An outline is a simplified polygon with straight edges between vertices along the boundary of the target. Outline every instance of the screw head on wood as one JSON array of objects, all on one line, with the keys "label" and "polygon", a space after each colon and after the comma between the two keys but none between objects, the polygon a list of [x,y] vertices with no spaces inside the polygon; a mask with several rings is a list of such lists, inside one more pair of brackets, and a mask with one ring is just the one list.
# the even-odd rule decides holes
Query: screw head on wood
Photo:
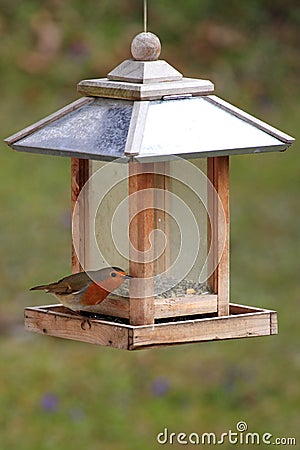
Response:
[{"label": "screw head on wood", "polygon": [[133,58],[138,61],[154,61],[158,59],[160,55],[161,49],[161,44],[159,38],[154,34],[150,32],[143,32],[135,36],[131,44],[131,53]]}]

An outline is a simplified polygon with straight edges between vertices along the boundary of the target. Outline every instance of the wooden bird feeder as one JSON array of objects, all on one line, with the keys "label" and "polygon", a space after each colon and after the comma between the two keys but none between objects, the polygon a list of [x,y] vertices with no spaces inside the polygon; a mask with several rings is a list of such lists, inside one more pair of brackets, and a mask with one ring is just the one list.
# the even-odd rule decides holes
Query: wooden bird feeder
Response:
[{"label": "wooden bird feeder", "polygon": [[72,165],[73,251],[72,263],[74,272],[118,265],[135,277],[107,297],[97,308],[97,313],[86,321],[60,304],[25,308],[25,326],[30,331],[129,350],[166,345],[277,334],[277,313],[273,311],[230,303],[229,288],[229,156],[233,155],[287,150],[294,139],[215,96],[213,83],[206,80],[185,78],[165,61],[159,60],[160,42],[153,33],[141,33],[132,42],[132,59],[125,61],[103,78],[80,81],[77,88],[82,98],[5,140],[14,150],[71,157]]}]

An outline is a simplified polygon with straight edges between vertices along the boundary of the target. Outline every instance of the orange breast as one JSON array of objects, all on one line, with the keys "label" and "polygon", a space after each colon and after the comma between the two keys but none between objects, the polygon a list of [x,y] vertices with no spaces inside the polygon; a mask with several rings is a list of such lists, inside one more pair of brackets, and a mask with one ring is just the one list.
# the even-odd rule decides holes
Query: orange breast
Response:
[{"label": "orange breast", "polygon": [[110,292],[102,288],[97,284],[96,283],[92,283],[88,288],[83,296],[81,300],[82,304],[87,305],[95,305],[103,301],[107,296]]}]

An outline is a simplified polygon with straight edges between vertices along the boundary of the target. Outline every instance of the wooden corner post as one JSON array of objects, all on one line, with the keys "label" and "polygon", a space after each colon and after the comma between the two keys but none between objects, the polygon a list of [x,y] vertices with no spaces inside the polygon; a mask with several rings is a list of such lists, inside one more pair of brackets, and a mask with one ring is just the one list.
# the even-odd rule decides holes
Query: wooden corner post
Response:
[{"label": "wooden corner post", "polygon": [[129,320],[131,325],[145,325],[154,323],[154,272],[153,249],[151,249],[150,235],[154,228],[155,221],[154,198],[155,177],[153,163],[145,163],[129,162],[129,218],[130,260],[129,264],[130,268],[130,274],[135,278],[130,281]]},{"label": "wooden corner post", "polygon": [[[217,302],[218,316],[225,316],[229,315],[229,219],[229,156],[220,156],[218,157],[212,157],[208,158],[208,178],[213,185],[217,193],[220,201],[218,202],[215,195],[210,195],[208,189],[208,207],[210,210],[212,220],[208,228],[210,230],[208,238],[209,244],[213,246],[213,253],[210,262],[215,269],[209,280],[210,285],[217,296]],[[221,202],[224,211],[221,211],[219,202]],[[210,238],[214,234],[214,241]],[[225,213],[225,224],[223,219]]]},{"label": "wooden corner post", "polygon": [[[76,203],[78,200],[79,195],[83,187],[88,180],[90,175],[91,169],[90,161],[86,159],[71,158],[71,191],[72,213],[72,223],[73,227],[72,234],[72,272],[75,273],[83,271],[83,268],[80,261],[85,265],[85,248],[84,241],[86,237],[86,223],[88,211],[88,201],[87,197],[83,198],[77,208],[75,214],[74,213]],[[76,247],[79,251],[79,255],[76,253],[74,243],[76,243]]]}]

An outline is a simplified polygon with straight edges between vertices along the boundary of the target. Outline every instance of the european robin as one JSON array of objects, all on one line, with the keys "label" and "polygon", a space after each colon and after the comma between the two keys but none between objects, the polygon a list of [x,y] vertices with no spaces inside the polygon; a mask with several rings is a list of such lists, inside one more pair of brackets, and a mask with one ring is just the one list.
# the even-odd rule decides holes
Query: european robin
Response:
[{"label": "european robin", "polygon": [[131,278],[124,270],[117,267],[108,267],[96,271],[82,272],[65,277],[58,281],[50,284],[32,287],[30,290],[42,290],[54,294],[64,306],[74,311],[87,310],[91,311],[91,307],[100,303],[113,291],[119,287],[126,279]]}]

